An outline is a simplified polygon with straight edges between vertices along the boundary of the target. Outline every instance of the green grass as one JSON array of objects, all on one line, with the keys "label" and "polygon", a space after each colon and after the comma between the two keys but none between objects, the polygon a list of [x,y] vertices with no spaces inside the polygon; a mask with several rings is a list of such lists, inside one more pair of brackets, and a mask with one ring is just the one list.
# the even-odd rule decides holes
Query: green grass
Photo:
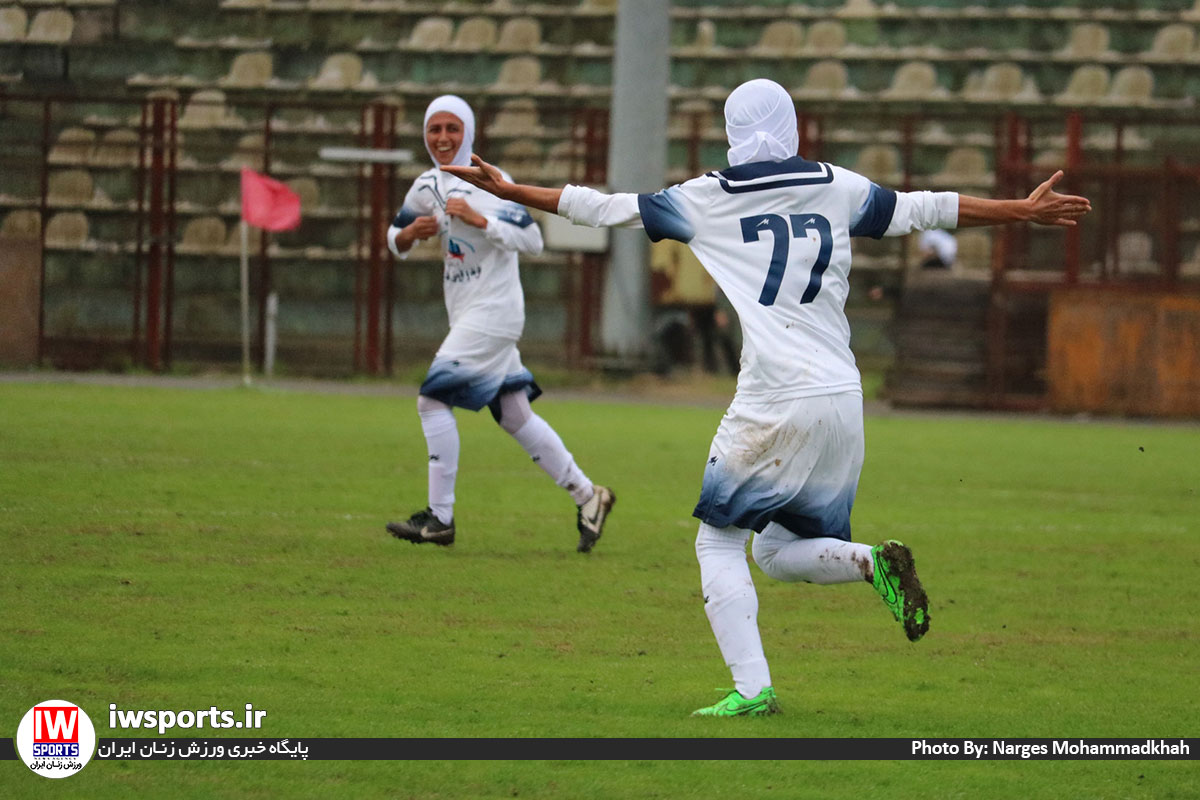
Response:
[{"label": "green grass", "polygon": [[[901,539],[912,546],[932,600],[930,635],[911,645],[869,587],[787,585],[756,575],[763,638],[785,715],[759,720],[698,720],[687,715],[730,681],[703,613],[690,512],[720,408],[555,400],[552,392],[536,404],[594,480],[612,485],[619,499],[605,537],[589,557],[575,553],[574,506],[485,413],[458,412],[462,441],[455,548],[418,547],[388,538],[382,527],[425,503],[425,452],[411,396],[309,393],[269,389],[184,389],[0,383],[0,725],[12,730],[32,703],[54,697],[80,703],[107,738],[107,708],[239,708],[248,702],[267,711],[265,737],[1195,737],[1200,496],[1200,427],[898,414],[867,418],[867,461],[855,510],[855,540]],[[69,781],[40,780],[18,762],[0,762],[0,793],[7,797],[570,797],[574,798],[851,797],[880,789],[902,797],[1194,798],[1200,778],[1188,762],[790,762],[587,761],[461,761],[448,751],[444,762],[93,763]]]}]

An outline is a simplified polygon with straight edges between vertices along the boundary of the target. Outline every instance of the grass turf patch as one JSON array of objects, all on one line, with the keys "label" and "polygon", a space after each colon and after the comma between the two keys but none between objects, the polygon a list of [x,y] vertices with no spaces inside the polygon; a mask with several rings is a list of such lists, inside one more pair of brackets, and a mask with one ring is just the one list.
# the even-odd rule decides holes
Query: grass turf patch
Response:
[{"label": "grass turf patch", "polygon": [[[109,730],[107,708],[240,709],[247,701],[268,712],[262,737],[928,737],[1172,737],[1196,735],[1190,683],[1199,650],[1195,625],[1200,431],[1195,426],[1073,422],[1043,419],[916,415],[868,417],[866,465],[855,509],[855,540],[898,538],[911,545],[931,599],[932,630],[912,645],[868,586],[787,586],[752,570],[760,593],[760,626],[784,715],[760,720],[698,720],[687,716],[730,682],[701,607],[691,511],[720,409],[544,399],[536,404],[592,479],[614,487],[619,502],[593,554],[575,553],[574,505],[485,414],[458,413],[462,442],[454,548],[422,547],[389,538],[382,525],[425,505],[425,450],[411,397],[233,389],[193,390],[34,383],[0,386],[0,541],[2,545],[0,713],[12,729],[32,703],[57,696],[88,710],[101,737],[157,733]],[[166,796],[460,796],[699,797],[738,789],[782,796],[850,796],[885,781],[902,794],[1062,796],[1063,787],[1097,797],[1183,797],[1195,770],[1164,762],[892,764],[885,777],[862,764],[800,762],[734,773],[718,762],[537,762],[456,762],[452,774],[430,762],[391,765],[337,762],[300,764],[93,764],[68,782],[75,793],[112,798],[136,791]],[[3,762],[5,795],[50,796],[56,783],[25,774],[21,762]],[[168,736],[251,735],[175,729]],[[820,794],[811,794],[813,776],[828,776]]]}]

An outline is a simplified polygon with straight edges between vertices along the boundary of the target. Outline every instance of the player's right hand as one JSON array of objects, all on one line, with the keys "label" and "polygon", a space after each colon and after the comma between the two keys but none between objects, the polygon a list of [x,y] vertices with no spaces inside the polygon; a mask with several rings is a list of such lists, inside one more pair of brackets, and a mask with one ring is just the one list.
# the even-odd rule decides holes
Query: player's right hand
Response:
[{"label": "player's right hand", "polygon": [[413,241],[419,241],[427,239],[439,234],[440,230],[440,225],[436,217],[432,216],[419,216],[404,229],[405,236]]}]

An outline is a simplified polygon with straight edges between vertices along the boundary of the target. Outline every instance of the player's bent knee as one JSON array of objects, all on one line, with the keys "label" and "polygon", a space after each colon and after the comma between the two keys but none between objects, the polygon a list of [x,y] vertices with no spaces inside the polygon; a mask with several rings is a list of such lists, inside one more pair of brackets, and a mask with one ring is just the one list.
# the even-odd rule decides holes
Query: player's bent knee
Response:
[{"label": "player's bent knee", "polygon": [[418,395],[417,402],[417,410],[419,414],[429,413],[444,410],[451,410],[450,406],[441,401],[425,395]]},{"label": "player's bent knee", "polygon": [[529,420],[533,414],[526,392],[522,390],[502,395],[499,399],[499,414],[497,421],[501,428],[511,435],[515,435]]},{"label": "player's bent knee", "polygon": [[756,565],[769,577],[779,580],[784,580],[778,567],[776,557],[781,547],[780,543],[757,534],[753,539],[751,547],[751,554]]}]

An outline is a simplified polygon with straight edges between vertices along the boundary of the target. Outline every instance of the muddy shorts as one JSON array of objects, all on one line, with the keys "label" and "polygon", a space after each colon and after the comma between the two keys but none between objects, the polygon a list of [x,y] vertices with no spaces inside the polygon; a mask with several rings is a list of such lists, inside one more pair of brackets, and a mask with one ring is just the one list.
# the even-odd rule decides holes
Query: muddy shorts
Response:
[{"label": "muddy shorts", "polygon": [[800,537],[832,537],[850,541],[850,515],[864,458],[862,396],[858,391],[768,403],[753,403],[734,398],[713,439],[703,477],[700,499],[692,515],[717,528],[732,526],[759,532],[772,520]]},{"label": "muddy shorts", "polygon": [[487,405],[498,419],[498,399],[500,395],[523,389],[531,401],[541,394],[532,374],[521,362],[516,339],[496,336],[465,328],[452,328],[440,347],[420,388],[420,393],[449,405],[477,411]]}]

